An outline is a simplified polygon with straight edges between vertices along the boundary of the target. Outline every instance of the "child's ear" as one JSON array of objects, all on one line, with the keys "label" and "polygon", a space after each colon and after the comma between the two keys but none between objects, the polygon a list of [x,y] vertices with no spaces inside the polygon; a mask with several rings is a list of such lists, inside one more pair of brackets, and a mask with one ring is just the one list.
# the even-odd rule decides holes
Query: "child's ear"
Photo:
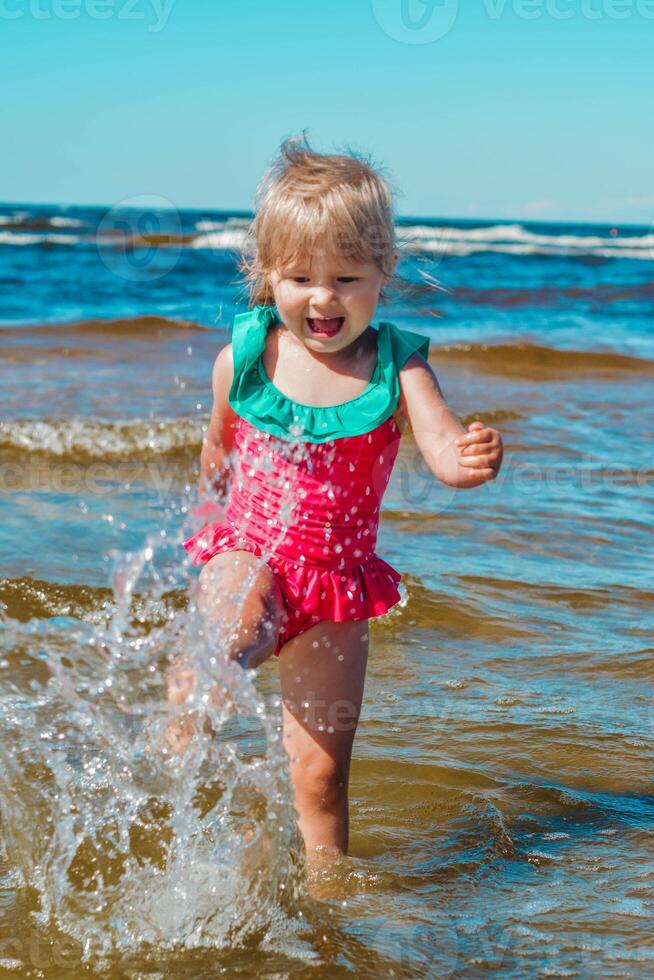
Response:
[{"label": "child's ear", "polygon": [[384,281],[389,282],[396,268],[397,264],[399,260],[399,252],[394,250],[391,262],[391,271],[384,276]]}]

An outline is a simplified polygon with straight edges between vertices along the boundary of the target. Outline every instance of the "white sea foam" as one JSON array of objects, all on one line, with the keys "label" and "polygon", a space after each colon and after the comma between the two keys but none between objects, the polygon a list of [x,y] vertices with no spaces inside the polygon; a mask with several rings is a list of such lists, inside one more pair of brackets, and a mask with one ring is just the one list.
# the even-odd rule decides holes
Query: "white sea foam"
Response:
[{"label": "white sea foam", "polygon": [[236,229],[225,229],[221,231],[212,232],[205,234],[199,236],[191,242],[191,247],[195,249],[237,249],[242,248],[246,240],[246,232]]},{"label": "white sea foam", "polygon": [[[453,256],[466,256],[479,253],[501,253],[513,255],[552,255],[577,257],[620,258],[650,260],[654,259],[654,235],[614,236],[567,234],[547,234],[531,231],[519,223],[463,228],[447,225],[437,227],[417,224],[397,227],[398,237],[409,252],[427,252]],[[207,230],[192,241],[191,246],[196,249],[241,249],[246,242],[246,229],[217,224],[211,229],[211,222],[199,222],[197,227]]]},{"label": "white sea foam", "polygon": [[237,228],[247,228],[250,223],[249,219],[237,217],[230,217],[222,221],[212,220],[201,220],[196,223],[195,227],[197,231],[205,233],[206,232],[220,231],[226,228],[232,229]]},{"label": "white sea foam", "polygon": [[468,229],[451,226],[434,227],[422,225],[408,226],[398,229],[399,235],[406,243],[409,250],[422,250],[454,255],[467,255],[477,252],[501,252],[518,255],[530,254],[587,255],[593,256],[652,259],[654,255],[654,235],[615,236],[556,234],[548,235],[531,231],[519,224],[511,224]]},{"label": "white sea foam", "polygon": [[225,223],[207,220],[197,221],[195,227],[198,232],[211,232],[220,230],[225,227]]},{"label": "white sea foam", "polygon": [[[560,231],[533,230],[518,222],[496,223],[488,225],[468,225],[461,227],[451,224],[437,226],[421,223],[397,226],[397,237],[408,252],[457,257],[483,253],[498,253],[517,256],[540,255],[546,256],[636,259],[650,261],[654,259],[654,234],[600,234],[594,229],[587,234],[580,234],[578,228],[567,230],[559,225]],[[187,246],[195,250],[238,251],[246,245],[250,218],[233,216],[220,219],[203,218],[195,224],[196,235]],[[36,233],[28,230],[0,231],[0,245],[19,246],[44,244],[73,246],[83,240],[71,234]],[[84,225],[80,220],[63,215],[55,215],[49,219],[52,228],[71,229]],[[17,212],[12,215],[0,215],[0,226],[29,217],[29,212]]]},{"label": "white sea foam", "polygon": [[463,239],[459,237],[436,237],[416,242],[408,241],[406,247],[409,252],[429,252],[453,256],[466,256],[477,253],[501,253],[515,255],[545,255],[567,257],[588,257],[649,260],[654,260],[654,236],[642,236],[641,241],[645,243],[643,247],[632,247],[628,238],[622,240],[596,237],[582,244],[582,240],[570,241],[574,236],[550,236],[537,236],[521,242],[480,242]]},{"label": "white sea foam", "polygon": [[50,233],[52,234],[43,234],[23,232],[7,231],[0,231],[0,245],[19,246],[27,246],[47,243],[59,245],[74,245],[80,242],[80,237],[73,235]]},{"label": "white sea foam", "polygon": [[399,237],[420,240],[438,238],[449,239],[453,237],[463,240],[478,241],[507,240],[518,239],[529,233],[520,224],[510,224],[504,225],[500,224],[486,227],[460,228],[455,226],[431,226],[427,225],[401,226],[396,229]]},{"label": "white sea foam", "polygon": [[73,418],[48,420],[17,419],[10,421],[0,421],[0,448],[44,453],[59,457],[79,455],[98,458],[143,458],[180,451],[201,441],[203,423],[207,420],[184,418],[153,421],[137,419],[123,422]]},{"label": "white sea foam", "polygon": [[61,216],[54,216],[50,218],[50,224],[54,227],[83,227],[83,222],[77,219]]},{"label": "white sea foam", "polygon": [[35,234],[30,234],[11,232],[0,232],[0,245],[10,245],[21,246],[37,244],[43,241],[46,236]]}]

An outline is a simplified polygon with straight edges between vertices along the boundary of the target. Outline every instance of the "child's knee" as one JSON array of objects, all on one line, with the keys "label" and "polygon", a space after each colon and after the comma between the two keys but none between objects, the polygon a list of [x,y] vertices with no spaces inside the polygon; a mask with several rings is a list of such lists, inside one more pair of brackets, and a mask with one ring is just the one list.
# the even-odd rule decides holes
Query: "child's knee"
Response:
[{"label": "child's knee", "polygon": [[205,617],[209,627],[215,629],[222,640],[226,654],[246,668],[257,666],[273,653],[276,646],[282,617],[283,603],[280,586],[272,569],[247,552],[231,552],[215,556],[202,569],[198,582],[198,607]]},{"label": "child's knee", "polygon": [[317,809],[328,809],[342,800],[347,794],[348,767],[345,761],[322,755],[297,760],[292,768],[294,785],[296,796],[299,802],[305,805],[311,805]]},{"label": "child's knee", "polygon": [[240,611],[249,620],[248,612],[255,611],[259,614],[269,614],[273,619],[282,602],[279,585],[272,570],[248,552],[229,552],[215,556],[201,569],[197,586],[197,601],[199,609],[208,617],[230,616],[236,611]]}]

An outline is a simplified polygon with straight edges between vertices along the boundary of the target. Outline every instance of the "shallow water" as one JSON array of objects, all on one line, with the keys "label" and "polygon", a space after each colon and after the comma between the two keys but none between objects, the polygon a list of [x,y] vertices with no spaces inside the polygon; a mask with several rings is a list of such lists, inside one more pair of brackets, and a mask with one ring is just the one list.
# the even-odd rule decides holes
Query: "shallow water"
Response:
[{"label": "shallow water", "polygon": [[[210,367],[236,309],[234,247],[243,216],[183,214],[164,248],[109,246],[102,212],[3,208],[0,272],[8,296],[0,336],[0,548],[2,553],[0,687],[0,976],[231,977],[557,977],[654,977],[654,763],[652,511],[653,243],[648,229],[412,223],[402,228],[414,240],[400,271],[413,279],[434,275],[446,289],[426,302],[397,297],[378,317],[431,335],[431,360],[449,403],[466,423],[479,416],[503,431],[507,453],[499,479],[474,491],[453,492],[428,475],[411,438],[404,438],[382,514],[378,552],[403,573],[407,601],[372,626],[369,673],[351,774],[351,854],[332,868],[306,878],[278,730],[280,714],[275,664],[267,662],[254,678],[210,662],[212,648],[189,604],[190,571],[180,547],[193,502],[202,429],[208,419]],[[212,716],[220,737],[203,739],[183,766],[162,754],[164,669],[179,649],[193,651],[206,691],[216,670],[228,681],[229,701]]]}]

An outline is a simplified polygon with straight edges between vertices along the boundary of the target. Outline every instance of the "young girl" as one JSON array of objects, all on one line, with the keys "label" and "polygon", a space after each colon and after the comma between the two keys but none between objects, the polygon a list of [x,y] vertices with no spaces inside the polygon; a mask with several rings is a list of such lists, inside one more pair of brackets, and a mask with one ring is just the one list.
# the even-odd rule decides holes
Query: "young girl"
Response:
[{"label": "young girl", "polygon": [[[220,351],[213,366],[213,409],[201,456],[201,489],[230,490],[223,518],[202,528],[183,544],[196,564],[201,564],[199,606],[209,623],[239,622],[234,634],[225,638],[231,657],[251,669],[274,654],[278,657],[283,706],[283,728],[300,827],[309,858],[319,850],[346,854],[348,843],[348,780],[353,741],[362,701],[368,651],[368,619],[385,614],[399,599],[400,574],[375,553],[380,504],[397,454],[401,430],[408,425],[431,472],[450,487],[476,487],[496,476],[502,459],[502,440],[495,430],[475,421],[466,433],[447,406],[428,360],[428,338],[385,322],[372,323],[383,286],[391,282],[397,260],[392,201],[388,184],[370,164],[353,155],[323,155],[313,152],[305,140],[287,140],[261,185],[254,222],[254,256],[243,264],[249,279],[252,310],[235,318],[231,343]],[[183,657],[168,672],[168,698],[178,705],[191,697],[196,676]],[[195,727],[191,711],[169,730],[172,750],[182,752]],[[232,595],[248,593],[235,611]]]}]

